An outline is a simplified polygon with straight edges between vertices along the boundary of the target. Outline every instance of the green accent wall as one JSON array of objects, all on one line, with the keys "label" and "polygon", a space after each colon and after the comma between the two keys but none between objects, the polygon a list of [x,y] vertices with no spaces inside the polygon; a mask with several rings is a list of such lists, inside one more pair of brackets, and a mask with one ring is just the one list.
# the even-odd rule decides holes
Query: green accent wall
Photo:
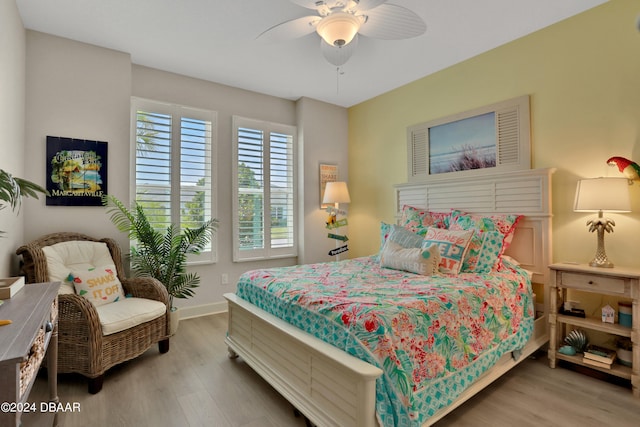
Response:
[{"label": "green accent wall", "polygon": [[[350,205],[350,257],[363,256],[376,252],[379,244],[379,222],[395,222],[395,194],[392,185],[407,181],[406,127],[525,94],[530,94],[531,107],[532,168],[557,167],[553,180],[553,261],[589,262],[596,251],[596,235],[587,231],[586,221],[596,214],[574,213],[572,207],[577,179],[604,176],[622,177],[617,169],[605,163],[610,156],[627,157],[640,163],[640,35],[635,22],[640,13],[640,3],[636,0],[612,0],[602,5],[370,100],[349,108],[349,184],[352,201]],[[615,232],[605,236],[606,249],[610,259],[618,266],[640,266],[640,252],[633,243],[640,234],[640,181],[630,187],[633,213],[608,215],[616,221]]]}]

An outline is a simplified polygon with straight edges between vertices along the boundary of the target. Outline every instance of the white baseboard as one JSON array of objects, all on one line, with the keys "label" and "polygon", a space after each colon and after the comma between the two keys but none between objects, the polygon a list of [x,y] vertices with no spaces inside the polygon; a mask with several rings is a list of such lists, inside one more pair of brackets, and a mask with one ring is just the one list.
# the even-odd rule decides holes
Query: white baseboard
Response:
[{"label": "white baseboard", "polygon": [[180,320],[188,319],[193,318],[215,314],[228,312],[227,302],[222,302],[186,307],[179,307],[179,316]]}]

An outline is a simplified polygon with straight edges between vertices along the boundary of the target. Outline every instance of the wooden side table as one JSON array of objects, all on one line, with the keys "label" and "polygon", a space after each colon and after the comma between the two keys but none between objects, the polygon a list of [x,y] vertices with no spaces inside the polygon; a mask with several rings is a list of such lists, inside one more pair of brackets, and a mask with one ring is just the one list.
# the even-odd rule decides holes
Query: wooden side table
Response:
[{"label": "wooden side table", "polygon": [[[0,319],[9,319],[13,323],[0,327],[0,404],[4,405],[0,413],[0,426],[20,426],[23,413],[40,411],[40,405],[27,400],[38,371],[46,353],[50,401],[58,403],[57,388],[57,295],[60,284],[56,283],[46,283],[28,284],[10,299],[5,300],[0,307]],[[53,413],[52,425],[57,425],[57,415]]]},{"label": "wooden side table", "polygon": [[[550,314],[549,318],[550,326],[550,338],[548,355],[550,363],[550,367],[555,368],[558,359],[581,365],[630,380],[634,396],[640,397],[640,270],[627,268],[597,268],[582,264],[557,263],[550,266],[551,271]],[[557,350],[568,327],[581,328],[604,332],[616,336],[631,338],[633,352],[632,367],[615,364],[609,369],[596,367],[583,363],[581,354],[573,356],[560,353]],[[581,318],[558,313],[558,308],[566,299],[566,289],[573,289],[585,292],[616,296],[622,298],[632,299],[632,327],[602,322],[601,318]]]}]

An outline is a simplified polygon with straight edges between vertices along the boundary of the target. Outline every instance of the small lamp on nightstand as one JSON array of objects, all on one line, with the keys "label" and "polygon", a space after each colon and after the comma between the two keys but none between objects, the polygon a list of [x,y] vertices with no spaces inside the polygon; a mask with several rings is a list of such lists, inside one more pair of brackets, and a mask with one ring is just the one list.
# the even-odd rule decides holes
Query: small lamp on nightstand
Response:
[{"label": "small lamp on nightstand", "polygon": [[604,178],[599,178],[578,180],[575,198],[574,211],[579,212],[598,212],[598,218],[587,222],[590,232],[597,231],[597,249],[594,259],[588,264],[593,267],[602,267],[609,268],[613,267],[613,263],[607,258],[604,245],[604,232],[613,232],[614,221],[608,218],[603,218],[603,211],[612,212],[623,213],[631,211],[630,199],[628,187],[628,180],[625,178]]}]

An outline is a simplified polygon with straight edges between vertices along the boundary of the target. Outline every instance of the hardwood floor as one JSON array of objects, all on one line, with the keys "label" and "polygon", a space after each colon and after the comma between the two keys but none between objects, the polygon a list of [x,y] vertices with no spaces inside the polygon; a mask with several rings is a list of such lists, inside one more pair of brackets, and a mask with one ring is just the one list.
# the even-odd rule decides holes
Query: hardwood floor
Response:
[{"label": "hardwood floor", "polygon": [[[240,359],[228,359],[224,338],[226,331],[226,313],[181,321],[178,333],[172,338],[170,352],[160,355],[156,345],[140,357],[110,370],[105,377],[103,390],[95,395],[88,394],[85,379],[75,375],[59,375],[58,386],[61,403],[80,403],[80,412],[59,414],[60,426],[69,427],[101,426],[208,427],[281,427],[306,426],[303,417],[295,417],[291,405],[258,376]],[[633,399],[629,388],[597,379],[568,369],[550,369],[543,354],[537,359],[527,360],[439,422],[436,427],[455,426],[515,426],[594,426],[638,427],[640,423],[640,399]],[[48,400],[46,376],[41,374],[37,379],[28,401],[37,403]]]}]

